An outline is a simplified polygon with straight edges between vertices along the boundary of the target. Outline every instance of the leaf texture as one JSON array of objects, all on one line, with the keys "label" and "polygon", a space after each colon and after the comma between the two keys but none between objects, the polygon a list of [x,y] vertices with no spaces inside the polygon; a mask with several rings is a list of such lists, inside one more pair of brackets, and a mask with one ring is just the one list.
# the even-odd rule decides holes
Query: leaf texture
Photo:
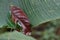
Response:
[{"label": "leaf texture", "polygon": [[18,6],[20,6],[24,11],[27,15],[29,19],[31,24],[34,26],[36,26],[43,23],[54,20],[59,19],[60,19],[60,1],[58,0],[1,0],[0,5],[0,26],[7,24],[6,23],[5,19],[8,17],[6,16],[9,10],[9,5],[12,4]]},{"label": "leaf texture", "polygon": [[36,40],[33,38],[22,34],[22,33],[15,31],[13,32],[6,33],[4,34],[0,34],[0,40]]},{"label": "leaf texture", "polygon": [[32,25],[35,26],[36,26],[43,23],[50,21],[55,20],[60,18],[60,6],[59,7],[60,4],[59,2],[59,6],[58,3],[57,5],[58,1],[60,2],[60,1],[58,0],[57,1],[55,0],[19,0],[20,4],[20,7],[25,11],[29,18]]}]

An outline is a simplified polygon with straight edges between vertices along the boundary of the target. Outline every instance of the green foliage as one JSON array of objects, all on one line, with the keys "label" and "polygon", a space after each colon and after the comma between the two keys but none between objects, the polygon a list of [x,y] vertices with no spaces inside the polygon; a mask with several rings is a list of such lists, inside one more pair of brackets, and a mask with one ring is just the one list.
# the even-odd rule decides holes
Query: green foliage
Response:
[{"label": "green foliage", "polygon": [[15,30],[16,26],[14,22],[12,22],[12,19],[10,18],[12,18],[10,13],[8,13],[6,22],[7,22],[8,27],[13,28],[14,28]]},{"label": "green foliage", "polygon": [[2,34],[0,34],[0,40],[36,40],[33,38],[22,34],[22,33],[14,31],[15,32],[9,32]]},{"label": "green foliage", "polygon": [[[1,12],[0,13],[1,17],[0,15],[0,21],[1,23],[0,24],[1,26],[6,24],[6,20],[5,22],[7,16],[6,15],[8,14],[9,8],[10,3],[14,5],[17,5],[22,8],[27,15],[30,21],[33,26],[36,26],[43,23],[50,21],[55,20],[60,18],[60,10],[59,12],[60,9],[59,4],[58,6],[57,1],[51,0],[35,0],[37,1],[33,0],[18,0],[12,1],[14,0],[9,1],[7,0],[3,1],[3,0],[2,1],[1,3],[0,6],[1,11],[0,9]],[[2,6],[1,4],[5,4],[3,5]],[[56,4],[55,5],[55,3],[56,3]]]},{"label": "green foliage", "polygon": [[42,36],[41,40],[60,40],[60,36],[56,35],[56,31],[55,33],[56,29],[57,28],[51,27],[50,28],[44,31],[43,34],[43,38]]},{"label": "green foliage", "polygon": [[[18,33],[18,32],[12,32],[13,33],[9,32],[9,33],[5,33],[4,31],[5,31],[4,27],[15,28],[15,24],[11,21],[10,16],[8,12],[9,12],[9,10],[10,9],[9,7],[11,2],[13,3],[13,5],[18,5],[18,2],[16,0],[0,0],[0,27],[2,30],[0,30],[0,32],[1,34],[0,34],[0,40],[11,40],[12,39],[12,40],[15,40],[16,39],[16,40],[36,40],[33,38],[31,37],[23,35],[23,33],[20,33],[20,32]],[[7,15],[9,15],[8,17]],[[1,32],[3,32],[2,34]],[[7,25],[9,25],[7,26]],[[12,38],[10,39],[10,38]],[[16,25],[17,26],[17,25]],[[9,36],[9,37],[8,36]],[[17,37],[16,37],[17,36]]]},{"label": "green foliage", "polygon": [[[59,0],[0,0],[0,28],[4,27],[4,25],[6,26],[7,24],[9,27],[11,27],[11,28],[15,28],[16,25],[11,20],[9,17],[11,16],[7,16],[7,14],[10,14],[8,13],[9,12],[9,7],[11,3],[12,5],[16,5],[22,8],[23,10],[27,15],[29,19],[31,24],[32,24],[33,26],[37,27],[38,25],[49,21],[53,22],[55,28],[56,26],[59,27],[60,26],[60,21],[58,20],[57,21],[53,21],[57,19],[60,19],[60,1]],[[25,40],[26,39],[26,40],[32,40],[31,38],[29,38],[24,35],[22,33],[21,34],[16,32],[12,32],[12,33],[5,33],[5,34],[3,34],[0,36],[0,39],[2,38],[2,39],[7,39],[7,40],[11,38],[13,39],[15,38],[19,40],[21,39],[21,40]],[[52,37],[55,37],[55,34],[53,33],[53,30],[51,29],[50,30],[45,30],[45,32],[44,32],[44,37],[43,38],[46,38],[46,40],[48,40],[49,39],[49,37],[53,36]],[[51,33],[49,36],[49,33]],[[15,34],[18,34],[18,35]],[[53,34],[51,35],[51,34]],[[8,37],[8,36],[10,36]],[[16,36],[18,36],[16,37]],[[7,20],[7,21],[6,21]],[[57,22],[58,21],[58,22]],[[51,26],[50,26],[51,27]],[[13,35],[12,35],[13,34]],[[16,35],[16,36],[15,36]],[[21,35],[21,36],[20,35]],[[23,35],[23,36],[22,36]],[[25,38],[26,37],[26,38]],[[34,40],[34,39],[33,40]]]},{"label": "green foliage", "polygon": [[[33,35],[37,40],[60,40],[60,30],[59,29],[60,29],[60,19],[57,20],[51,21],[47,23],[47,26],[45,22],[43,25],[42,25],[35,27],[35,29],[33,30],[33,32],[32,32]],[[42,27],[44,27],[42,28]],[[36,29],[37,28],[37,29]],[[41,30],[42,29],[42,30]]]},{"label": "green foliage", "polygon": [[50,21],[55,20],[60,18],[60,5],[59,7],[56,0],[55,1],[53,0],[19,0],[19,4],[20,6],[28,16],[28,17],[30,21],[33,26],[36,26],[43,23]]}]

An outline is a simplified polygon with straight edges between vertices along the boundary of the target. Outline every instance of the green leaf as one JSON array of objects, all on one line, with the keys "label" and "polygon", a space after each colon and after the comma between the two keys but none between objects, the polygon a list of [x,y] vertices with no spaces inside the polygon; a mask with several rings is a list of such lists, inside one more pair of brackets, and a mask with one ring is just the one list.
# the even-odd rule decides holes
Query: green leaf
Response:
[{"label": "green leaf", "polygon": [[[19,0],[19,4],[20,6],[28,16],[28,17],[30,21],[33,26],[38,26],[40,24],[50,21],[58,19],[60,19],[60,6],[59,5],[60,5],[60,1],[59,0],[55,1],[57,0]],[[59,3],[59,4],[58,6],[58,1]]]},{"label": "green leaf", "polygon": [[8,27],[12,28],[16,28],[16,26],[14,22],[12,22],[12,19],[10,18],[12,18],[10,13],[8,13],[7,16],[7,20],[6,20]]},{"label": "green leaf", "polygon": [[8,5],[7,1],[1,0],[0,1],[0,27],[4,26],[5,24],[6,26],[6,21],[8,9]]},{"label": "green leaf", "polygon": [[6,25],[6,21],[7,15],[9,11],[9,8],[10,4],[18,6],[22,8],[23,10],[27,15],[30,21],[33,26],[38,26],[40,24],[50,21],[58,19],[60,19],[60,1],[58,0],[1,0],[0,5],[0,26]]},{"label": "green leaf", "polygon": [[0,34],[0,40],[36,40],[34,38],[27,36],[19,32],[15,31],[13,32],[9,32],[2,34]]}]

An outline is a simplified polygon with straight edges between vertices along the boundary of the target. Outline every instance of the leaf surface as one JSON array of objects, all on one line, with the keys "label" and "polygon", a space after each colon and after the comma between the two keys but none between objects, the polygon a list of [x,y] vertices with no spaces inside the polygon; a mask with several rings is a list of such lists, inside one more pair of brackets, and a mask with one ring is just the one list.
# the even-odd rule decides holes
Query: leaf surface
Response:
[{"label": "leaf surface", "polygon": [[21,7],[23,10],[27,15],[30,21],[33,26],[38,26],[40,24],[50,21],[58,19],[60,19],[60,1],[58,0],[1,0],[0,3],[0,26],[2,26],[6,24],[6,20],[7,16],[6,16],[9,11],[9,5],[11,4]]},{"label": "leaf surface", "polygon": [[36,40],[34,38],[27,36],[19,32],[15,31],[14,32],[10,32],[2,34],[0,34],[0,40]]}]

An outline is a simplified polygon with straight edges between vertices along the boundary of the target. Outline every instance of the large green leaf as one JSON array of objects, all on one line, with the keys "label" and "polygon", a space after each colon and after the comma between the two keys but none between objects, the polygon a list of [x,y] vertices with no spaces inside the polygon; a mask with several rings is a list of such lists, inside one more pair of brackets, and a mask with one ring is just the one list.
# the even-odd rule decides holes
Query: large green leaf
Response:
[{"label": "large green leaf", "polygon": [[33,38],[22,34],[22,33],[15,31],[13,32],[6,33],[4,34],[0,34],[0,40],[36,40]]},{"label": "large green leaf", "polygon": [[[37,26],[38,25],[52,20],[59,19],[60,17],[60,1],[58,0],[19,0],[20,4],[20,7],[25,11],[29,18],[31,23],[33,26]],[[58,4],[58,2],[59,2],[59,3]]]},{"label": "large green leaf", "polygon": [[45,22],[51,21],[52,20],[59,19],[60,17],[60,1],[58,0],[0,0],[0,26],[7,24],[6,23],[5,19],[8,17],[6,16],[9,11],[9,5],[11,4],[16,5],[21,7],[26,14],[27,14],[30,21],[33,26],[36,26]]}]

